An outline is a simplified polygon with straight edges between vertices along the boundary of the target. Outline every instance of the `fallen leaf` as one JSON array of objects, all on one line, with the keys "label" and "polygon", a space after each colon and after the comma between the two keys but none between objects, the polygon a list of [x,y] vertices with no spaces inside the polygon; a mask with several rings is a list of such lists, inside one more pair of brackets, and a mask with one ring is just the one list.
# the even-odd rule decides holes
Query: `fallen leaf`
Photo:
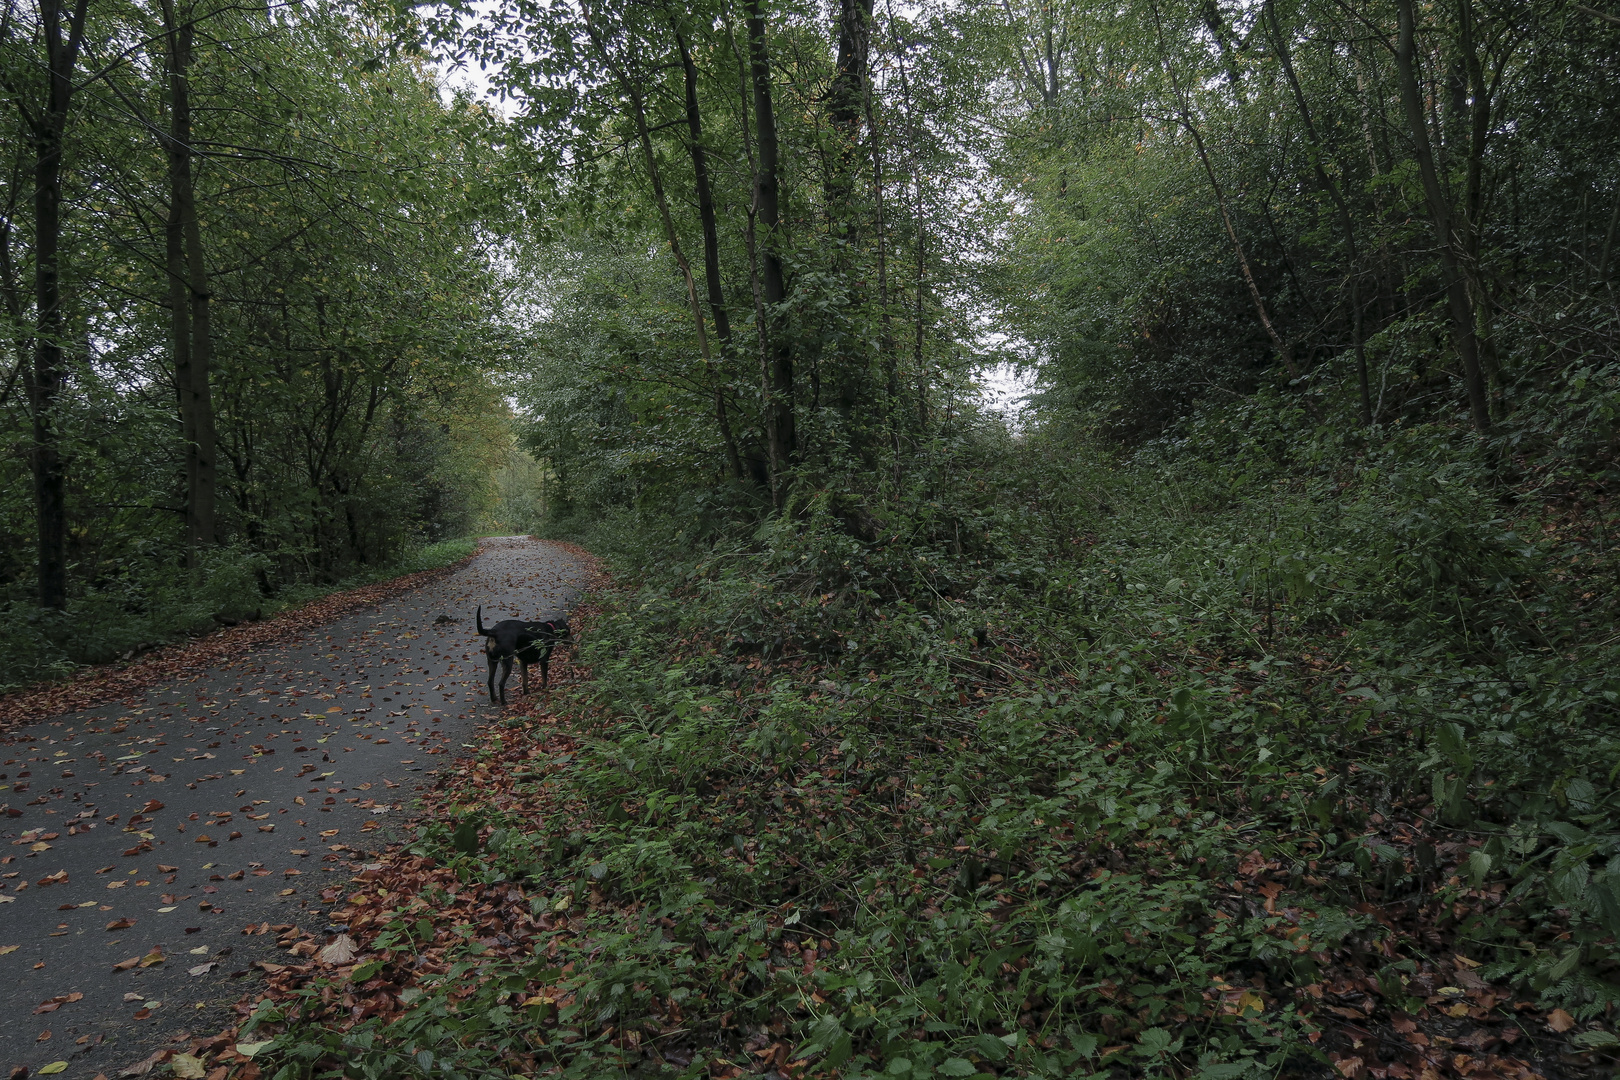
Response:
[{"label": "fallen leaf", "polygon": [[6,955],[16,951],[21,947],[16,945],[7,945],[5,946],[0,946],[0,955]]},{"label": "fallen leaf", "polygon": [[62,883],[66,883],[69,879],[68,873],[65,868],[36,881],[36,886],[45,887],[53,884]]},{"label": "fallen leaf", "polygon": [[109,922],[104,928],[108,931],[113,931],[127,929],[135,925],[137,920],[126,916]]},{"label": "fallen leaf", "polygon": [[357,954],[355,941],[345,933],[340,933],[328,944],[316,954],[316,959],[325,964],[336,965],[347,964],[353,962]]},{"label": "fallen leaf", "polygon": [[175,1055],[170,1061],[174,1076],[183,1080],[204,1080],[205,1070],[202,1062],[199,1058],[187,1053],[181,1053]]},{"label": "fallen leaf", "polygon": [[194,977],[206,974],[217,966],[217,962],[207,962],[188,969],[188,973]]},{"label": "fallen leaf", "polygon": [[174,873],[178,871],[178,867],[159,863],[157,864],[157,868],[160,873]]},{"label": "fallen leaf", "polygon": [[166,1049],[155,1051],[148,1057],[125,1068],[119,1073],[119,1077],[133,1077],[146,1075],[157,1065],[166,1060],[173,1051]]},{"label": "fallen leaf", "polygon": [[155,799],[152,799],[147,801],[140,812],[146,814],[155,812],[164,808],[165,804]]},{"label": "fallen leaf", "polygon": [[1556,1032],[1563,1033],[1568,1031],[1575,1026],[1575,1019],[1563,1009],[1555,1009],[1547,1015],[1547,1025]]},{"label": "fallen leaf", "polygon": [[113,971],[119,971],[128,970],[137,966],[141,961],[140,957],[136,956],[117,963],[113,965]]},{"label": "fallen leaf", "polygon": [[235,1049],[238,1054],[251,1059],[266,1048],[270,1046],[273,1040],[265,1040],[260,1042],[242,1043],[237,1043]]},{"label": "fallen leaf", "polygon": [[143,968],[151,967],[163,963],[165,959],[161,946],[154,946],[151,951],[139,960],[139,965]]},{"label": "fallen leaf", "polygon": [[69,1063],[64,1060],[58,1060],[41,1067],[39,1071],[40,1075],[52,1075],[65,1071]]}]

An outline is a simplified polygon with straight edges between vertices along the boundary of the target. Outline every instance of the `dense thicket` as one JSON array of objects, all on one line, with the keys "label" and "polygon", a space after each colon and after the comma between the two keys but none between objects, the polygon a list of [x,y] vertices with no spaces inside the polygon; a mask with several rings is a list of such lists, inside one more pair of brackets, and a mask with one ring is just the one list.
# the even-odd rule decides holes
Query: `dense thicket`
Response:
[{"label": "dense thicket", "polygon": [[388,56],[379,24],[366,13],[295,5],[253,10],[220,3],[82,4],[71,12],[47,0],[34,7],[8,7],[0,49],[6,112],[0,130],[8,170],[0,229],[0,289],[6,309],[0,592],[7,607],[2,682],[13,682],[65,661],[108,658],[177,631],[250,616],[290,581],[329,581],[397,559],[409,546],[471,533],[493,504],[490,471],[506,458],[511,440],[491,377],[501,352],[493,321],[497,281],[489,253],[501,227],[500,142],[488,111],[464,98],[446,102],[430,68]]}]

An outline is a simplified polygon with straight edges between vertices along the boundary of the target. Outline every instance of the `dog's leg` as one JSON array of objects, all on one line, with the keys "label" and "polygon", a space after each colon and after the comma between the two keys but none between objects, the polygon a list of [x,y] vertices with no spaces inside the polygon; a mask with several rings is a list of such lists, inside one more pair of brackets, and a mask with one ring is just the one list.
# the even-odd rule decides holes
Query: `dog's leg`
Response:
[{"label": "dog's leg", "polygon": [[511,673],[512,664],[513,658],[510,653],[501,658],[501,676],[499,681],[500,699],[500,703],[503,707],[506,703],[505,692],[505,686]]},{"label": "dog's leg", "polygon": [[491,703],[496,703],[495,679],[497,663],[495,653],[486,648],[486,657],[488,668],[488,676],[487,683],[489,696]]},{"label": "dog's leg", "polygon": [[529,694],[529,687],[528,683],[529,669],[529,664],[520,654],[518,660],[522,692],[526,698]]}]

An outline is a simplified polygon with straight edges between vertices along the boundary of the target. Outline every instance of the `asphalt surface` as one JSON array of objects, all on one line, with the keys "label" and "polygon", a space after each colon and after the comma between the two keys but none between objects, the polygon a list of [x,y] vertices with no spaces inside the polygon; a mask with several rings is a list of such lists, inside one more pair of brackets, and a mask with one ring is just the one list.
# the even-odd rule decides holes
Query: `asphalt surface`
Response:
[{"label": "asphalt surface", "polygon": [[[451,761],[478,724],[500,716],[485,694],[482,644],[474,629],[474,605],[483,604],[486,619],[544,619],[564,613],[585,583],[586,566],[561,548],[521,538],[494,538],[471,564],[438,581],[286,643],[151,689],[138,704],[123,703],[35,722],[0,741],[0,1046],[0,1066],[40,1068],[66,1060],[65,1080],[118,1071],[186,1035],[211,1034],[234,1020],[233,1003],[259,985],[254,960],[290,962],[273,933],[244,935],[244,927],[295,925],[320,934],[342,930],[321,905],[320,890],[342,885],[391,838],[435,768]],[[508,707],[523,705],[515,669],[508,687]],[[119,963],[156,957],[163,961],[114,970]]]}]

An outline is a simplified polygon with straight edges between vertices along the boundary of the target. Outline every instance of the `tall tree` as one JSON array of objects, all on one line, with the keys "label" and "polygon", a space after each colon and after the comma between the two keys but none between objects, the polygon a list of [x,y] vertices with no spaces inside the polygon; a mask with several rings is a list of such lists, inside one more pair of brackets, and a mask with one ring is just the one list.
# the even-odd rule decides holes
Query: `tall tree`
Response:
[{"label": "tall tree", "polygon": [[787,471],[796,462],[798,450],[795,423],[795,378],[793,353],[781,309],[786,297],[785,275],[781,252],[785,239],[781,233],[779,140],[773,98],[771,65],[762,0],[749,0],[747,19],[749,62],[758,155],[754,186],[756,213],[765,230],[760,253],[763,301],[770,317],[767,332],[769,359],[766,388],[767,432],[775,495],[779,506],[785,498]]},{"label": "tall tree", "polygon": [[[33,156],[34,212],[34,364],[27,380],[33,421],[32,467],[37,526],[38,601],[43,608],[64,609],[67,601],[66,465],[57,408],[65,374],[65,325],[61,279],[61,253],[64,140],[75,95],[74,78],[85,33],[89,0],[79,0],[67,11],[59,0],[38,0],[36,31],[44,86],[20,83],[6,86],[19,112]],[[0,23],[0,43],[15,48],[27,29],[19,26],[16,5],[9,2]]]},{"label": "tall tree", "polygon": [[169,127],[163,139],[168,163],[169,204],[165,233],[173,362],[186,456],[186,533],[188,562],[194,562],[199,548],[215,544],[216,438],[211,379],[212,353],[210,294],[195,192],[190,69],[194,60],[195,11],[188,5],[183,22],[177,18],[174,0],[162,0],[164,54],[169,96]]},{"label": "tall tree", "polygon": [[1454,346],[1463,365],[1465,384],[1473,425],[1481,434],[1490,431],[1492,424],[1484,374],[1480,360],[1474,307],[1462,263],[1462,248],[1448,198],[1439,178],[1419,84],[1416,38],[1416,15],[1413,0],[1396,0],[1398,27],[1395,55],[1403,114],[1419,172],[1425,203],[1434,233],[1451,320]]}]

